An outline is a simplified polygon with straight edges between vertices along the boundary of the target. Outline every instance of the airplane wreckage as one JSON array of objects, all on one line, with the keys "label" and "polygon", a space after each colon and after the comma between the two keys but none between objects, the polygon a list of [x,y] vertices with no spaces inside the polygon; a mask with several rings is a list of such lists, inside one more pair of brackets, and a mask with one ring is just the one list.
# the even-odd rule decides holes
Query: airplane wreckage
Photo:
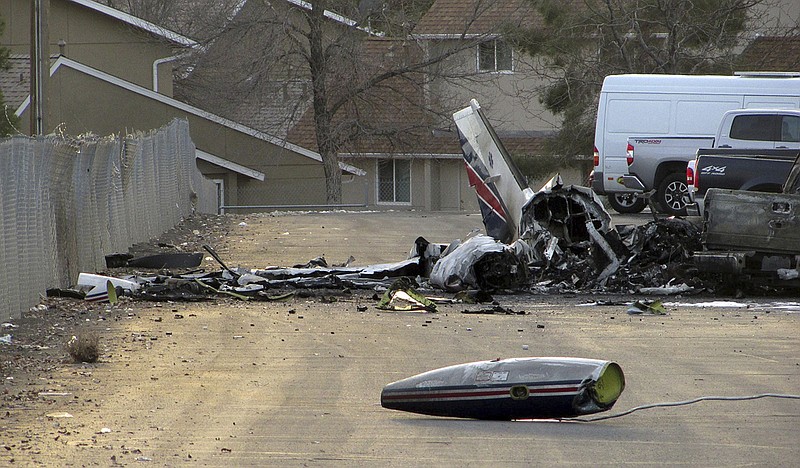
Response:
[{"label": "airplane wreckage", "polygon": [[[782,242],[782,251],[756,252],[758,239],[750,239],[749,248],[736,250],[734,245],[720,242],[719,226],[731,230],[730,219],[738,208],[730,204],[754,192],[726,195],[732,202],[726,204],[715,201],[707,206],[704,232],[688,220],[675,217],[661,218],[639,226],[612,226],[611,217],[591,188],[564,184],[558,174],[536,193],[529,187],[474,99],[470,106],[454,114],[470,184],[475,188],[487,235],[477,235],[447,244],[432,243],[421,237],[416,239],[407,259],[393,263],[365,266],[329,266],[323,257],[295,267],[254,270],[227,267],[211,246],[203,246],[223,268],[215,272],[193,271],[179,275],[164,274],[129,276],[122,281],[109,277],[82,274],[76,291],[50,290],[48,295],[82,297],[88,300],[108,300],[121,294],[153,300],[203,300],[220,295],[257,300],[274,300],[312,290],[367,289],[385,291],[377,307],[396,308],[395,299],[401,298],[413,308],[434,311],[436,304],[415,289],[437,289],[453,293],[482,292],[552,293],[584,291],[634,293],[664,295],[697,292],[733,292],[748,289],[754,293],[767,293],[800,287],[800,241]],[[159,254],[134,260],[125,254],[108,255],[108,266],[170,268],[199,266],[202,254]],[[782,194],[777,211],[782,217],[778,224],[797,223],[800,194]],[[703,240],[712,241],[710,250]],[[797,180],[797,166],[792,173]]]},{"label": "airplane wreckage", "polygon": [[621,367],[614,362],[590,359],[557,357],[499,359],[455,365],[429,371],[386,385],[381,394],[381,404],[384,408],[428,415],[493,420],[568,418],[605,411],[611,408],[620,396],[625,386],[625,379]]}]

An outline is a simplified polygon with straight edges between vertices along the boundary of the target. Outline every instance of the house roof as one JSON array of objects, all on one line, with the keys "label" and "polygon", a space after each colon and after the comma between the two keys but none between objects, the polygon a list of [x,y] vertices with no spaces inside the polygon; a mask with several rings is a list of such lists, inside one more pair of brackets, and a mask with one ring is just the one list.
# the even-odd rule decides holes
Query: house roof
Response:
[{"label": "house roof", "polygon": [[[300,80],[287,80],[281,83],[276,83],[261,95],[245,101],[230,111],[229,118],[252,128],[264,130],[275,136],[285,139],[289,129],[293,127],[311,104],[308,98],[310,85],[308,82]],[[178,86],[179,93],[183,93],[184,89]]]},{"label": "house roof", "polygon": [[[454,132],[438,132],[432,132],[424,138],[418,140],[418,144],[413,147],[403,148],[398,147],[382,148],[374,146],[369,147],[370,151],[353,152],[342,154],[341,157],[346,159],[407,157],[429,159],[463,159],[458,135]],[[527,134],[498,132],[498,137],[508,152],[513,155],[528,156],[534,156],[543,153],[545,143],[548,135],[534,133]]]},{"label": "house roof", "polygon": [[[355,98],[349,100],[333,117],[334,132],[342,135],[361,134],[357,146],[350,145],[342,151],[359,151],[368,148],[370,152],[385,152],[400,147],[407,147],[403,140],[409,140],[419,144],[421,138],[435,126],[432,114],[424,111],[425,103],[422,85],[416,78],[410,75],[391,78],[373,84]],[[365,56],[363,75],[354,75],[355,79],[363,81],[377,76],[381,73],[396,69],[404,63],[416,63],[424,52],[416,43],[394,39],[370,38],[362,43],[362,52]],[[290,129],[287,138],[294,143],[310,148],[317,148],[313,109],[309,107],[295,126]],[[357,87],[361,82],[351,84]]]},{"label": "house roof", "polygon": [[0,71],[0,90],[2,90],[5,105],[12,109],[16,109],[28,98],[30,91],[30,61],[28,55],[10,54],[8,61],[8,69]]},{"label": "house roof", "polygon": [[[60,67],[67,67],[148,98],[168,105],[182,111],[211,121],[228,128],[235,130],[294,152],[302,156],[321,162],[321,156],[317,153],[260,131],[189,105],[153,91],[62,56],[59,56],[50,69],[50,76],[54,75]],[[18,117],[26,110],[30,103],[30,97],[27,93],[25,99],[18,105],[15,113]],[[339,167],[344,171],[363,176],[365,172],[358,168],[342,163]],[[14,80],[0,78],[0,86]],[[15,56],[15,61],[19,61],[21,56]],[[0,76],[4,75],[8,72],[1,72]],[[7,91],[3,89],[4,96]]]},{"label": "house roof", "polygon": [[193,40],[163,27],[111,7],[99,3],[92,0],[66,0],[72,3],[91,9],[95,11],[114,18],[130,25],[180,45],[192,47],[198,44]]},{"label": "house roof", "polygon": [[779,37],[762,36],[755,39],[740,55],[737,67],[743,71],[800,71],[800,35],[795,36]]},{"label": "house roof", "polygon": [[210,163],[229,170],[252,178],[261,181],[265,181],[265,175],[264,173],[230,161],[198,149],[196,149],[196,158],[206,161]]},{"label": "house roof", "polygon": [[[200,39],[210,39],[229,22],[242,12],[249,0],[170,0],[168,11],[168,17],[150,19],[165,25],[169,24],[173,29]],[[366,26],[360,26],[358,21],[329,10],[324,10],[324,16],[334,22],[350,27],[354,27],[368,34],[375,36],[383,36],[383,33]],[[107,2],[125,10],[127,15],[140,21],[147,21],[133,16],[138,10],[134,7],[129,0],[110,0]],[[304,0],[282,0],[288,5],[310,10],[312,3]],[[155,26],[154,31],[159,28],[164,30],[163,26]],[[98,3],[91,0],[85,0],[86,3]],[[100,3],[100,7],[110,8]],[[202,11],[201,16],[196,13]]]},{"label": "house roof", "polygon": [[441,38],[457,38],[462,35],[469,36],[493,34],[499,33],[501,28],[507,25],[525,25],[529,28],[533,19],[538,17],[535,13],[530,1],[522,0],[436,0],[414,29],[413,34],[416,37],[432,39]]}]

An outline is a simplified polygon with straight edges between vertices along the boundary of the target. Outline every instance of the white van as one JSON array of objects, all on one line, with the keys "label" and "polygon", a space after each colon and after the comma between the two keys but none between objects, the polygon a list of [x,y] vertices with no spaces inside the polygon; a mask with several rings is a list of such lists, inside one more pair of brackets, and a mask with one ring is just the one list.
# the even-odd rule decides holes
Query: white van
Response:
[{"label": "white van", "polygon": [[[800,109],[800,73],[752,72],[726,76],[690,75],[610,75],[605,78],[600,96],[596,124],[594,150],[594,175],[592,187],[596,193],[608,196],[611,207],[618,211],[640,211],[645,205],[645,201],[637,198],[623,183],[622,176],[628,172],[627,159],[627,142],[630,137],[660,135],[695,137],[715,135],[723,115],[728,110],[747,108],[776,109]],[[684,174],[686,165],[676,171]]]}]

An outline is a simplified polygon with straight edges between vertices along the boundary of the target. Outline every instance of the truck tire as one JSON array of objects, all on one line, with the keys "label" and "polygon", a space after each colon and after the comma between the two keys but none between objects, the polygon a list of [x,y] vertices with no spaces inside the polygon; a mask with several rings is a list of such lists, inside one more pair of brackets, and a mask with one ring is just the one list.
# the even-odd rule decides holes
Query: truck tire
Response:
[{"label": "truck tire", "polygon": [[636,197],[634,193],[627,192],[629,193],[621,193],[609,194],[608,196],[609,206],[617,212],[623,214],[639,213],[646,207],[647,203],[645,199]]},{"label": "truck tire", "polygon": [[664,213],[672,215],[685,216],[687,213],[686,207],[688,200],[688,188],[686,182],[686,175],[681,173],[669,173],[660,183],[656,192],[656,200],[659,206]]}]

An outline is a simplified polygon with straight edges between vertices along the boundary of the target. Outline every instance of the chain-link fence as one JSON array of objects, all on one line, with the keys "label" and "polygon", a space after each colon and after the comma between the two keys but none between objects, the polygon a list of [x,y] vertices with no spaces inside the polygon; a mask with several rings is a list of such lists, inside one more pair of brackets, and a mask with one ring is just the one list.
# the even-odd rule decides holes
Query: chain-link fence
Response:
[{"label": "chain-link fence", "polygon": [[326,209],[359,208],[367,207],[369,203],[368,181],[364,176],[353,180],[345,178],[342,185],[342,203],[338,204],[327,203],[325,181],[323,177],[314,175],[299,174],[290,176],[275,176],[268,173],[264,181],[252,180],[240,180],[237,187],[237,202],[233,203],[227,198],[221,208],[223,213],[242,213],[278,209]]},{"label": "chain-link fence", "polygon": [[105,269],[105,254],[127,251],[130,245],[147,240],[168,230],[193,211],[216,212],[216,186],[201,175],[195,164],[195,148],[190,138],[187,120],[176,120],[152,133],[128,136],[64,138],[51,136],[34,138],[14,137],[0,142],[0,305],[0,318],[18,317],[37,301],[46,288],[72,286],[80,272],[92,272]]}]

